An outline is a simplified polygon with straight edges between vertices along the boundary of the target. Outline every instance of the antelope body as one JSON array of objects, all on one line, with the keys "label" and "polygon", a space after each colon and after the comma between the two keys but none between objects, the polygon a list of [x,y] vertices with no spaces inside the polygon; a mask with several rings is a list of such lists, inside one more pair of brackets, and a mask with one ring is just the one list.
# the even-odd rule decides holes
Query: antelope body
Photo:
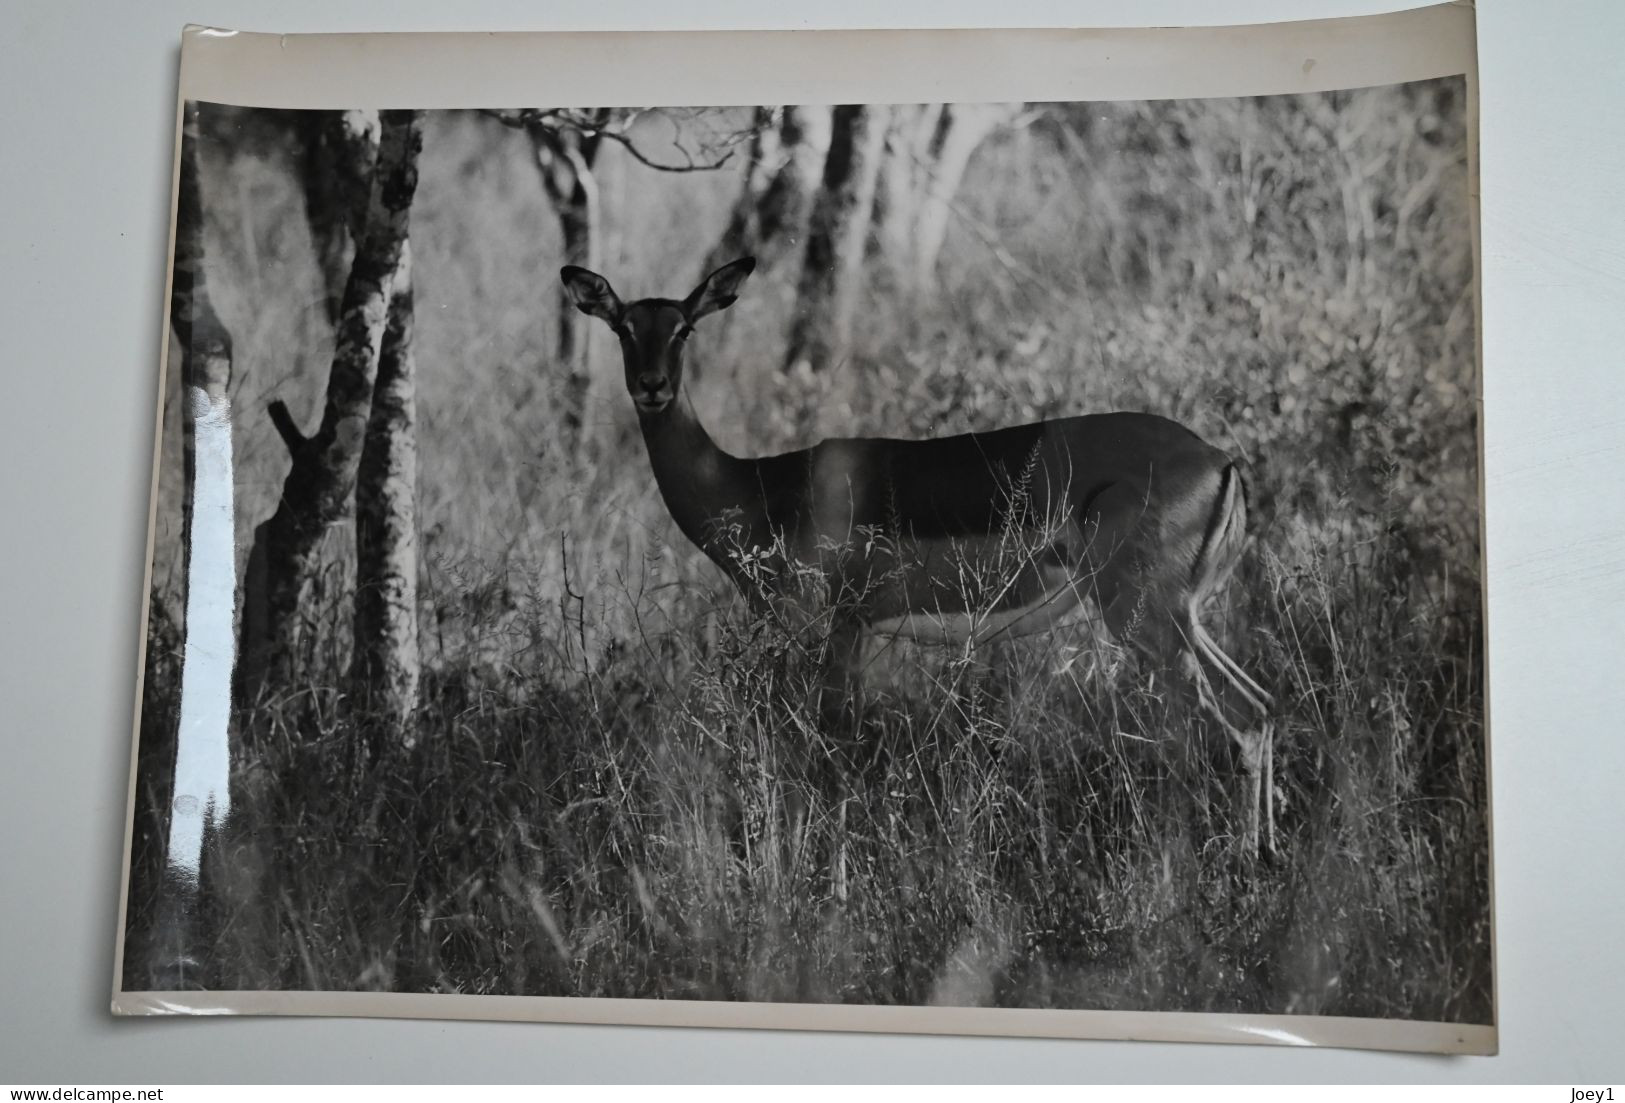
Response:
[{"label": "antelope body", "polygon": [[[819,607],[832,611],[830,687],[850,689],[863,631],[936,643],[988,640],[1045,630],[1092,598],[1114,638],[1137,648],[1195,690],[1198,702],[1239,746],[1251,805],[1246,846],[1257,848],[1261,804],[1271,803],[1269,695],[1220,649],[1201,624],[1202,609],[1235,569],[1244,546],[1247,501],[1240,473],[1229,457],[1177,423],[1155,415],[1125,412],[1080,416],[934,439],[834,438],[801,450],[760,458],[735,457],[716,446],[680,390],[684,345],[696,321],[731,304],[755,262],[747,257],[714,271],[686,298],[622,302],[603,277],[572,265],[561,272],[578,308],[609,323],[621,340],[626,376],[659,490],[678,527],[758,605],[782,599],[803,608],[808,577],[817,581]],[[1258,731],[1237,726],[1215,690],[1215,681],[1259,718]]]}]

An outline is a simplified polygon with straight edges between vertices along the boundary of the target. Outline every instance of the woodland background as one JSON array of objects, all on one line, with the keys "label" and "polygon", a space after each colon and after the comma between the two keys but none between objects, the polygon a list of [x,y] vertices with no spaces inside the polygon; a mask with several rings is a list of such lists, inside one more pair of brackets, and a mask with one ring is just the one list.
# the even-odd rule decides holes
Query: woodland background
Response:
[{"label": "woodland background", "polygon": [[[160,482],[126,985],[410,990],[1306,1012],[1488,1022],[1490,995],[1473,310],[1462,84],[1448,80],[1327,95],[1155,103],[977,106],[962,177],[943,188],[951,134],[937,108],[870,109],[852,139],[874,167],[833,179],[819,129],[844,125],[826,110],[649,112],[583,160],[584,116],[432,112],[425,116],[409,236],[414,307],[417,684],[405,717],[355,692],[355,530],[345,516],[323,526],[298,603],[297,648],[238,709],[234,819],[218,841],[196,968],[179,977],[149,947],[161,890],[165,750],[179,679],[184,479],[179,372],[170,372]],[[726,584],[674,531],[654,490],[611,338],[560,313],[557,269],[584,251],[625,297],[684,294],[712,264],[751,251],[765,260],[738,305],[701,328],[686,384],[713,435],[735,453],[770,453],[836,434],[933,435],[1099,409],[1146,409],[1179,419],[1244,462],[1253,494],[1254,549],[1232,589],[1230,647],[1284,702],[1279,749],[1284,857],[1267,871],[1229,861],[1227,775],[1193,793],[1170,764],[1193,719],[1175,714],[1146,677],[1086,630],[977,656],[896,647],[876,667],[894,693],[861,745],[823,745],[794,722],[805,703],[775,695],[798,655],[765,642]],[[318,423],[335,354],[333,257],[309,215],[307,118],[202,105],[197,146],[208,292],[230,342],[240,574],[261,525],[286,497],[290,439],[265,410],[279,399],[294,426]],[[808,264],[816,207],[850,190],[838,264]],[[783,785],[807,791],[814,814],[797,829],[782,813]]]}]

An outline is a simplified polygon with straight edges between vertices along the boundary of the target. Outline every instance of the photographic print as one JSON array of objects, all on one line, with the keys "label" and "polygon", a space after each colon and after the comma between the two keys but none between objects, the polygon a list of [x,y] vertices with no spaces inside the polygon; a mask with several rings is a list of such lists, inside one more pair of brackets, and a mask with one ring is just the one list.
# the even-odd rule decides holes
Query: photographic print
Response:
[{"label": "photographic print", "polygon": [[[117,1009],[330,1012],[1302,1041],[1483,1052],[1494,1048],[1470,73],[1443,63],[1431,74],[1302,91],[915,100],[830,94],[820,101],[382,106],[368,93],[317,108],[182,92],[172,268]],[[493,995],[542,1000],[506,1011],[460,1001]]]}]

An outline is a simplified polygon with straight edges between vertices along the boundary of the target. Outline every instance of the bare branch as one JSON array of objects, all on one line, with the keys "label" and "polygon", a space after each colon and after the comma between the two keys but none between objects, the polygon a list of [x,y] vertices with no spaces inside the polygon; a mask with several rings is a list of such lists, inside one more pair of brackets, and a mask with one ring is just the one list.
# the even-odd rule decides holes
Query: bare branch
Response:
[{"label": "bare branch", "polygon": [[673,119],[674,137],[671,145],[683,156],[680,164],[655,159],[643,151],[630,133],[631,127],[652,110],[638,108],[585,110],[549,108],[510,110],[484,109],[480,113],[510,128],[531,131],[539,128],[553,131],[574,130],[585,140],[610,140],[623,147],[635,161],[653,170],[671,173],[712,172],[729,163],[741,142],[749,139],[755,129],[749,128],[724,134],[719,144],[728,147],[721,155],[700,159],[681,140],[681,131]]},{"label": "bare branch", "polygon": [[279,435],[291,454],[297,454],[308,440],[300,430],[284,402],[279,399],[271,402],[268,407],[268,414]]},{"label": "bare branch", "polygon": [[668,173],[683,173],[713,171],[721,168],[730,161],[736,151],[732,149],[713,161],[697,162],[687,150],[679,144],[674,142],[674,147],[684,154],[686,164],[676,165],[656,162],[640,151],[629,136],[610,130],[601,131],[603,136],[620,144],[635,160],[649,168]]}]

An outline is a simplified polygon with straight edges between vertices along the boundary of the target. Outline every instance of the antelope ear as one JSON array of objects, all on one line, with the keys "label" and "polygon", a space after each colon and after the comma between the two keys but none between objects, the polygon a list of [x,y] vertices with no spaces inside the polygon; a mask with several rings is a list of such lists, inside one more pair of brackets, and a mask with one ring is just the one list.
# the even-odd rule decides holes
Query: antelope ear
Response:
[{"label": "antelope ear", "polygon": [[606,278],[578,266],[567,266],[561,269],[561,277],[576,307],[584,313],[601,319],[612,326],[618,324],[621,319],[624,306]]},{"label": "antelope ear", "polygon": [[691,324],[703,317],[726,308],[736,301],[739,288],[756,267],[755,257],[744,257],[719,268],[706,277],[683,302],[683,308],[688,320]]}]

